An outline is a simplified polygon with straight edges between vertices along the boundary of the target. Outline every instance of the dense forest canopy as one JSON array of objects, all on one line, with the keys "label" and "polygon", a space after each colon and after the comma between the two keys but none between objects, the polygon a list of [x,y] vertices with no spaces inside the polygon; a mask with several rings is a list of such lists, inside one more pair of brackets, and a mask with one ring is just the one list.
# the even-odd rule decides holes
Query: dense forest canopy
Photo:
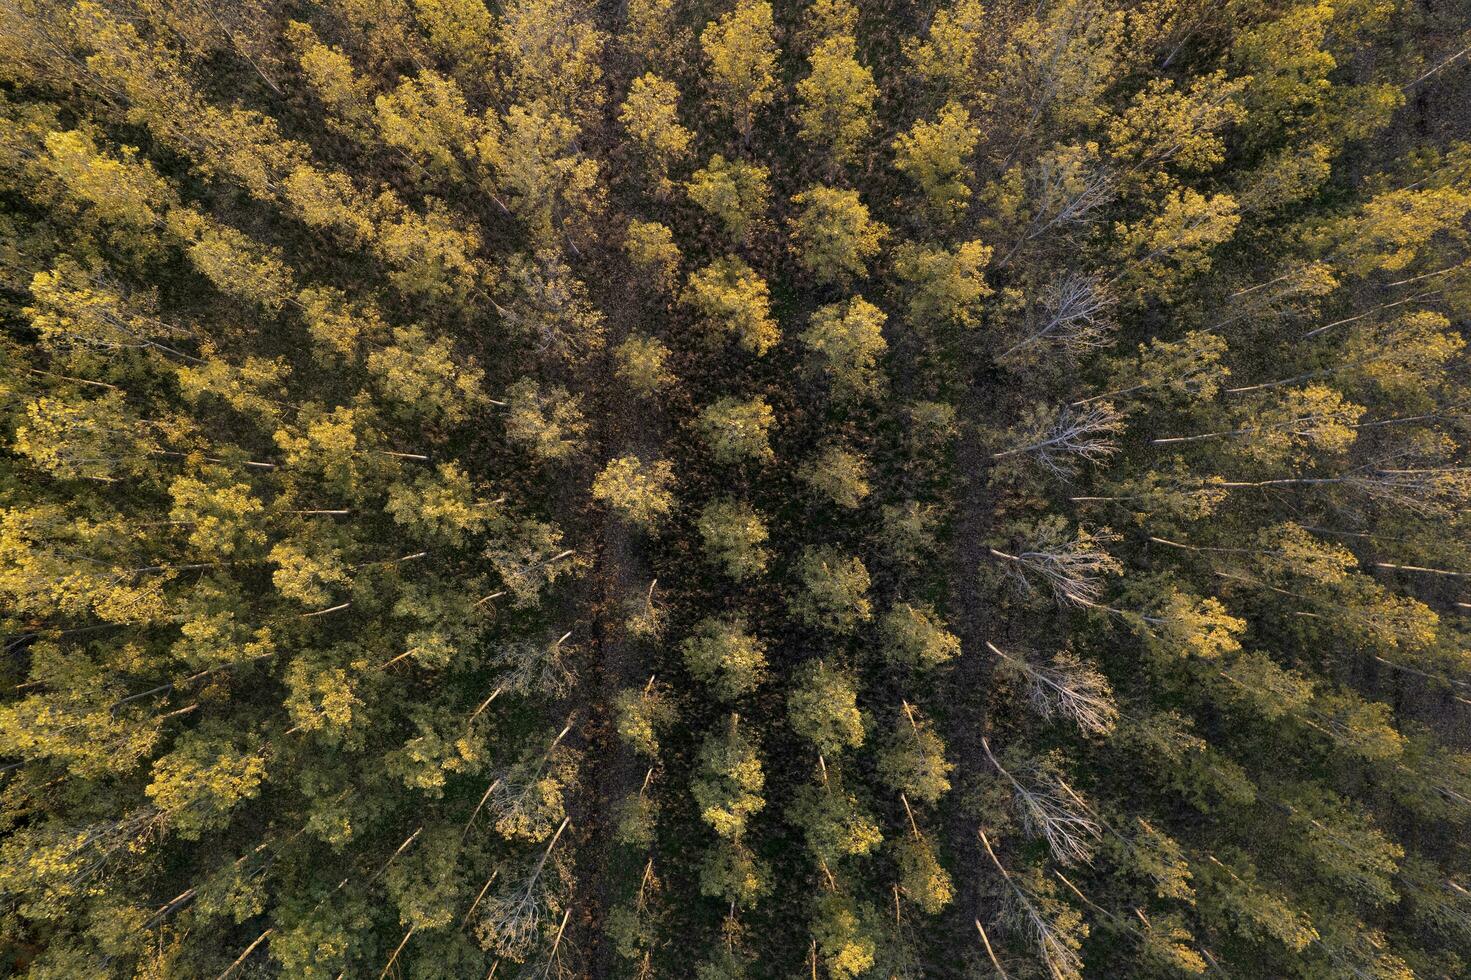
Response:
[{"label": "dense forest canopy", "polygon": [[0,971],[30,978],[1121,978],[1205,977],[1394,980],[1471,977],[1471,424],[1471,6],[1446,0],[0,0]]}]

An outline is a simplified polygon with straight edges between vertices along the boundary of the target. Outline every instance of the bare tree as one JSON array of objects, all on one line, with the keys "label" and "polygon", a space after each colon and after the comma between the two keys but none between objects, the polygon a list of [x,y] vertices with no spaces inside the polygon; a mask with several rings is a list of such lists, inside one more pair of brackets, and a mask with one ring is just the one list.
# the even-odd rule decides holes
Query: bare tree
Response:
[{"label": "bare tree", "polygon": [[1124,415],[1107,402],[1096,402],[1080,406],[1065,405],[1057,409],[1047,409],[1031,412],[1022,422],[1019,429],[1022,446],[992,454],[997,459],[1021,455],[1032,455],[1047,469],[1060,476],[1069,476],[1076,472],[1079,462],[1099,462],[1120,450],[1115,438],[1125,427]]},{"label": "bare tree", "polygon": [[1029,334],[996,357],[998,361],[1004,361],[1034,346],[1045,344],[1057,347],[1067,354],[1075,356],[1094,349],[1110,346],[1115,324],[1109,316],[1117,301],[1104,287],[1100,277],[1069,272],[1053,287],[1045,292],[1040,309],[1041,316],[1030,324]]},{"label": "bare tree", "polygon": [[989,641],[986,646],[1026,680],[1029,705],[1044,719],[1059,717],[1072,723],[1084,734],[1107,734],[1116,726],[1119,711],[1113,702],[1111,687],[1105,677],[1095,668],[1068,652],[1058,652],[1050,665],[1035,664],[1023,657],[1006,654]]},{"label": "bare tree", "polygon": [[517,962],[524,960],[542,932],[542,925],[552,911],[551,884],[545,876],[547,864],[561,835],[571,820],[565,817],[547,847],[525,877],[498,893],[485,898],[477,932],[486,946],[498,955]]},{"label": "bare tree", "polygon": [[1103,593],[1102,579],[1106,576],[1122,574],[1123,564],[1103,550],[1102,546],[1119,538],[1106,528],[1093,533],[1079,527],[1069,539],[1061,522],[1049,522],[1041,525],[1032,548],[1013,555],[994,548],[989,549],[992,555],[1009,563],[1023,589],[1031,592],[1035,587],[1032,578],[1039,579],[1047,585],[1059,605],[1090,608],[1098,605]]},{"label": "bare tree", "polygon": [[1041,957],[1052,980],[1075,980],[1082,977],[1083,963],[1074,944],[1069,942],[1058,922],[1044,911],[1037,897],[1030,893],[999,860],[984,829],[978,829],[978,834],[988,855],[1010,888],[1013,901],[1010,919],[1030,938]]},{"label": "bare tree", "polygon": [[1023,826],[1030,835],[1046,841],[1055,860],[1064,865],[1089,864],[1094,846],[1103,834],[1098,822],[1092,818],[1085,803],[1052,764],[1044,760],[1030,764],[1016,775],[1001,765],[993,753],[986,738],[982,737],[982,746],[990,762],[1010,783],[1014,792],[1013,798]]},{"label": "bare tree", "polygon": [[498,678],[500,685],[507,691],[520,694],[543,693],[558,696],[570,688],[575,676],[566,659],[568,649],[564,644],[571,635],[570,631],[551,643],[520,641],[505,643],[494,650],[489,659],[490,664],[505,671]]},{"label": "bare tree", "polygon": [[1098,219],[1096,213],[1115,196],[1115,179],[1112,173],[1075,147],[1069,147],[1044,155],[1029,172],[1027,178],[1029,197],[1037,203],[1035,211],[1013,246],[996,265],[1003,268],[1025,244],[1056,229],[1090,224]]},{"label": "bare tree", "polygon": [[1356,491],[1380,503],[1393,507],[1401,507],[1424,516],[1452,514],[1471,504],[1471,467],[1437,466],[1404,469],[1368,464],[1335,477],[1301,477],[1248,481],[1219,481],[1215,486],[1228,489],[1300,486],[1342,486]]}]

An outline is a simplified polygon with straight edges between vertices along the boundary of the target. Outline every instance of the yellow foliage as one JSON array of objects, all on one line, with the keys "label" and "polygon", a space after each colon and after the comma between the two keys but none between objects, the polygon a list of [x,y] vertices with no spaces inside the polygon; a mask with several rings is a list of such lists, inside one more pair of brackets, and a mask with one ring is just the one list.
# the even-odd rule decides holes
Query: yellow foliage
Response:
[{"label": "yellow foliage", "polygon": [[735,7],[705,29],[699,38],[707,63],[706,85],[712,100],[718,109],[733,120],[739,133],[748,138],[752,132],[757,112],[774,99],[777,45],[775,39],[772,6],[765,0],[738,0]]},{"label": "yellow foliage", "polygon": [[695,172],[685,186],[691,201],[707,212],[720,219],[731,236],[739,240],[744,238],[752,224],[759,220],[768,206],[769,170],[765,167],[748,164],[738,160],[729,160],[717,153],[710,160],[707,166]]},{"label": "yellow foliage", "polygon": [[917,121],[913,127],[894,141],[895,167],[918,184],[930,206],[942,217],[952,218],[965,209],[972,192],[966,180],[970,170],[970,160],[981,134],[978,128],[972,125],[970,115],[963,106],[949,101],[941,110],[935,122]]},{"label": "yellow foliage", "polygon": [[800,263],[822,283],[843,283],[866,274],[868,261],[879,253],[881,243],[889,230],[887,226],[871,219],[868,210],[855,191],[818,186],[795,195],[792,200],[800,212],[792,221],[793,248]]},{"label": "yellow foliage", "polygon": [[634,219],[629,222],[624,242],[624,250],[631,260],[645,272],[652,275],[656,283],[665,289],[673,283],[681,258],[681,253],[674,241],[673,233],[667,226],[657,222],[645,222]]},{"label": "yellow foliage", "polygon": [[882,330],[887,318],[881,310],[859,296],[855,296],[845,304],[832,304],[816,309],[808,328],[801,336],[803,343],[811,349],[822,371],[828,379],[833,397],[841,400],[878,395],[881,382],[877,361],[888,349]]},{"label": "yellow foliage", "polygon": [[606,504],[636,525],[647,528],[653,528],[673,511],[675,501],[671,489],[674,477],[672,464],[666,460],[657,460],[646,464],[635,456],[623,456],[609,462],[594,479],[591,492],[593,499]]},{"label": "yellow foliage", "polygon": [[877,89],[870,71],[855,59],[856,42],[852,36],[839,34],[820,41],[810,57],[811,74],[797,83],[796,89],[800,104],[797,113],[801,136],[821,152],[827,153],[836,166],[853,163],[874,126],[874,105]]},{"label": "yellow foliage", "polygon": [[764,355],[781,340],[779,330],[770,316],[770,301],[766,283],[739,257],[727,256],[690,275],[681,299],[697,310],[717,332],[735,334],[743,348],[759,356]]},{"label": "yellow foliage", "polygon": [[675,84],[651,73],[647,73],[633,81],[619,112],[619,120],[640,149],[649,166],[657,190],[666,194],[674,186],[668,177],[670,166],[687,155],[695,134],[679,123],[678,107],[679,91]]}]

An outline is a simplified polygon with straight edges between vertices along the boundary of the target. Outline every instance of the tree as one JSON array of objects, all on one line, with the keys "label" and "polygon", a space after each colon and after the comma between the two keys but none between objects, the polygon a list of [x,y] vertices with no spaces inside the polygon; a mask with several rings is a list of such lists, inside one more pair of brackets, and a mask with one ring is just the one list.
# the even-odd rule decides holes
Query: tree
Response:
[{"label": "tree", "polygon": [[707,737],[699,750],[699,768],[691,783],[691,792],[705,822],[721,837],[731,841],[739,841],[746,829],[750,817],[764,808],[765,801],[761,794],[766,782],[757,749],[741,730],[739,716],[732,714],[723,728]]},{"label": "tree", "polygon": [[702,410],[698,420],[698,427],[713,457],[721,463],[737,463],[748,459],[764,463],[775,457],[768,440],[768,433],[776,418],[771,408],[762,398],[743,400],[727,397],[713,403]]},{"label": "tree", "polygon": [[623,248],[631,260],[642,271],[653,276],[656,282],[665,287],[673,284],[681,259],[681,254],[668,227],[659,223],[630,220]]},{"label": "tree", "polygon": [[739,581],[764,572],[770,557],[765,545],[768,539],[767,525],[759,513],[748,503],[730,498],[724,498],[709,503],[700,517],[698,528],[710,559],[720,564],[730,577]]},{"label": "tree", "polygon": [[809,664],[800,671],[788,700],[788,718],[793,730],[812,743],[824,757],[835,757],[848,749],[861,746],[864,739],[864,723],[857,704],[853,678],[819,660]]},{"label": "tree", "polygon": [[618,378],[639,395],[651,396],[673,384],[676,379],[666,365],[670,356],[669,348],[659,339],[636,333],[628,336],[615,350]]},{"label": "tree", "polygon": [[961,647],[959,638],[945,628],[945,624],[932,607],[923,603],[901,603],[892,607],[882,620],[885,656],[898,664],[928,668],[941,666],[959,655]]},{"label": "tree", "polygon": [[672,191],[674,185],[669,179],[670,167],[688,153],[694,134],[679,123],[678,109],[679,91],[674,84],[652,73],[647,73],[633,81],[619,112],[619,120],[639,147],[648,167],[656,192],[664,196]]},{"label": "tree", "polygon": [[779,342],[780,334],[776,324],[770,317],[770,303],[767,285],[745,261],[733,256],[728,256],[717,260],[702,270],[690,274],[682,300],[694,308],[718,333],[734,333],[743,348],[759,356],[764,355]]},{"label": "tree", "polygon": [[945,759],[945,746],[929,721],[915,708],[905,703],[896,718],[892,729],[879,748],[877,769],[880,779],[895,792],[915,802],[934,805],[951,787],[949,774],[955,766]]},{"label": "tree", "polygon": [[736,160],[728,160],[720,154],[714,154],[706,167],[696,171],[686,185],[686,192],[693,203],[721,221],[728,234],[736,241],[747,240],[751,228],[764,214],[768,207],[769,189],[769,169]]},{"label": "tree", "polygon": [[918,185],[928,204],[942,220],[952,219],[965,209],[973,191],[964,179],[981,133],[972,124],[967,109],[951,101],[943,106],[934,122],[917,121],[912,128],[894,140],[895,167]]},{"label": "tree", "polygon": [[464,96],[455,81],[422,69],[415,78],[403,78],[397,88],[374,99],[374,122],[382,142],[409,155],[436,176],[448,180],[463,179],[462,160],[472,154],[479,135],[479,122],[470,113]]},{"label": "tree", "polygon": [[874,107],[877,91],[871,72],[856,59],[856,40],[850,34],[836,34],[819,42],[809,57],[811,73],[797,84],[796,91],[801,104],[796,112],[802,138],[829,156],[834,168],[853,163],[874,126]]},{"label": "tree", "polygon": [[900,869],[900,886],[906,895],[928,914],[935,915],[951,904],[954,897],[954,888],[951,877],[940,863],[928,839],[921,835],[914,834],[896,840],[894,845]]},{"label": "tree", "polygon": [[1117,539],[1107,528],[1094,533],[1080,526],[1069,535],[1063,522],[1054,519],[1032,528],[1032,540],[1027,549],[1011,555],[991,548],[991,554],[1007,564],[1019,587],[1026,593],[1035,589],[1037,581],[1045,584],[1059,605],[1096,606],[1102,594],[1103,577],[1119,574],[1123,569],[1119,561],[1104,550],[1104,546]]},{"label": "tree", "polygon": [[873,852],[883,840],[876,822],[862,811],[856,798],[830,779],[825,785],[807,784],[799,787],[791,808],[792,820],[803,829],[809,849],[826,866],[837,867],[843,858],[865,856]]},{"label": "tree", "polygon": [[619,736],[644,755],[656,760],[659,753],[658,729],[666,726],[676,719],[674,707],[663,695],[661,691],[650,684],[641,689],[627,688],[619,692],[615,699],[616,726]]},{"label": "tree", "polygon": [[1011,437],[1012,447],[992,455],[997,459],[1024,455],[1034,457],[1041,465],[1055,474],[1065,476],[1075,473],[1080,463],[1096,463],[1119,451],[1119,446],[1114,437],[1124,429],[1124,418],[1107,402],[1094,401],[1078,409],[1071,405],[1052,408],[1037,406],[1024,417],[1019,431]]},{"label": "tree", "polygon": [[1072,357],[1085,356],[1092,351],[1110,346],[1112,339],[1110,334],[1114,327],[1111,312],[1116,302],[1106,285],[1097,277],[1068,274],[1045,293],[1041,302],[1028,318],[1023,336],[997,355],[997,360],[1027,365],[1038,347],[1050,347]]},{"label": "tree", "polygon": [[205,831],[221,826],[237,803],[256,794],[266,773],[265,764],[258,752],[251,750],[237,738],[206,728],[183,737],[171,751],[153,765],[145,794],[161,811],[171,815],[173,828],[184,838],[197,840]]},{"label": "tree", "polygon": [[580,127],[593,123],[602,106],[602,56],[608,37],[597,28],[592,5],[577,1],[565,3],[542,0],[511,0],[497,12],[495,53],[506,95],[504,103],[540,104],[550,111],[573,120]]},{"label": "tree", "polygon": [[667,460],[657,460],[647,463],[634,456],[623,456],[609,462],[594,480],[591,491],[593,499],[603,502],[636,525],[651,529],[672,512],[675,501],[670,488],[674,478],[672,464]]},{"label": "tree", "polygon": [[1159,212],[1150,218],[1115,228],[1123,250],[1132,258],[1125,282],[1137,295],[1166,296],[1190,278],[1211,268],[1211,249],[1233,235],[1240,221],[1236,200],[1224,194],[1207,197],[1189,189],[1169,195]]},{"label": "tree", "polygon": [[486,66],[491,50],[490,42],[495,33],[491,15],[482,4],[466,0],[412,0],[411,4],[414,17],[427,34],[430,45],[442,55],[455,63],[478,69]]},{"label": "tree", "polygon": [[799,469],[798,475],[812,490],[841,508],[852,509],[859,507],[870,491],[867,461],[861,456],[836,446],[829,446]]},{"label": "tree", "polygon": [[694,675],[712,684],[723,699],[732,700],[752,692],[764,677],[766,662],[764,645],[748,631],[745,621],[739,618],[711,618],[703,621],[692,635],[683,642],[681,647],[686,665]]},{"label": "tree", "polygon": [[877,395],[881,383],[876,363],[888,348],[882,330],[887,318],[884,312],[856,295],[845,304],[828,304],[814,312],[808,328],[801,336],[803,343],[811,349],[819,368],[828,379],[834,397],[841,400]]},{"label": "tree", "polygon": [[881,508],[881,520],[880,543],[889,561],[901,568],[912,571],[934,554],[937,544],[936,533],[940,510],[936,505],[910,500]]},{"label": "tree", "polygon": [[743,140],[750,140],[757,113],[773,101],[775,94],[776,45],[772,6],[763,0],[738,0],[735,7],[706,28],[699,37],[707,64],[706,84],[711,100],[720,112],[731,119]]},{"label": "tree", "polygon": [[860,908],[850,899],[836,892],[828,892],[818,898],[813,930],[815,942],[830,975],[847,980],[861,975],[873,965],[876,949],[874,940],[865,928],[863,920],[866,910]]},{"label": "tree", "polygon": [[871,603],[867,596],[870,582],[867,570],[858,557],[845,557],[831,546],[806,547],[797,563],[796,574],[803,588],[787,600],[793,615],[802,622],[839,634],[850,634],[872,617]]},{"label": "tree", "polygon": [[528,257],[514,256],[506,269],[508,282],[515,292],[508,300],[509,305],[498,310],[504,321],[538,349],[551,352],[574,363],[602,350],[605,342],[605,319],[601,311],[591,303],[586,285],[573,275],[565,256],[554,250],[547,250]]},{"label": "tree", "polygon": [[1004,654],[993,645],[987,645],[999,658],[1003,671],[1016,674],[1024,681],[1031,707],[1043,719],[1059,718],[1073,724],[1084,734],[1106,735],[1115,728],[1119,715],[1108,680],[1092,665],[1082,661],[1069,651],[1059,651],[1048,664],[1034,662],[1024,657]]},{"label": "tree", "polygon": [[1027,761],[1013,772],[996,759],[984,738],[982,743],[988,759],[1011,787],[1013,804],[1026,831],[1034,837],[1045,841],[1056,861],[1065,865],[1088,863],[1103,831],[1079,793],[1069,785],[1059,771],[1059,760],[1052,756]]},{"label": "tree", "polygon": [[530,378],[524,378],[506,391],[506,428],[508,438],[526,447],[537,457],[552,461],[563,460],[578,452],[587,433],[588,425],[580,408],[581,400],[559,386],[544,389]]},{"label": "tree", "polygon": [[577,146],[578,127],[572,119],[539,103],[512,105],[498,125],[487,128],[477,147],[477,154],[490,167],[492,188],[509,209],[528,224],[536,244],[544,249],[558,240],[555,231],[569,224],[575,230],[601,212],[604,195],[597,162],[582,155]]},{"label": "tree", "polygon": [[740,842],[721,839],[709,850],[700,870],[700,889],[702,894],[718,897],[736,907],[751,907],[771,891],[771,873],[769,867]]},{"label": "tree", "polygon": [[976,61],[987,38],[984,25],[985,13],[983,5],[975,0],[961,0],[936,12],[925,41],[907,37],[904,42],[904,51],[915,72],[926,85],[940,95],[948,97],[976,96],[979,91],[978,79],[984,77]]},{"label": "tree", "polygon": [[1227,349],[1224,341],[1216,335],[1203,331],[1190,331],[1177,342],[1155,338],[1147,345],[1139,344],[1137,362],[1120,365],[1109,391],[1098,397],[1119,397],[1125,395],[1156,400],[1172,396],[1177,399],[1207,399],[1213,396],[1229,374],[1229,369],[1222,362]]},{"label": "tree", "polygon": [[683,46],[678,39],[675,0],[630,0],[627,13],[627,31],[618,38],[643,65],[653,67],[677,64],[679,54]]},{"label": "tree", "polygon": [[791,202],[799,208],[799,213],[792,221],[792,242],[798,261],[822,283],[844,283],[866,274],[867,262],[879,253],[881,240],[888,234],[888,227],[871,219],[867,208],[860,200],[857,192],[818,186],[795,195]]},{"label": "tree", "polygon": [[370,84],[359,76],[349,56],[340,48],[322,43],[310,25],[292,20],[287,26],[287,37],[295,51],[301,71],[317,97],[333,113],[329,125],[335,124],[351,135],[363,135],[368,131],[372,101]]},{"label": "tree", "polygon": [[978,324],[980,302],[992,294],[983,272],[992,255],[992,249],[978,241],[962,243],[954,250],[934,249],[908,244],[899,247],[895,253],[895,269],[898,276],[913,286],[909,304],[909,317],[916,323],[935,321],[953,323],[969,328]]}]

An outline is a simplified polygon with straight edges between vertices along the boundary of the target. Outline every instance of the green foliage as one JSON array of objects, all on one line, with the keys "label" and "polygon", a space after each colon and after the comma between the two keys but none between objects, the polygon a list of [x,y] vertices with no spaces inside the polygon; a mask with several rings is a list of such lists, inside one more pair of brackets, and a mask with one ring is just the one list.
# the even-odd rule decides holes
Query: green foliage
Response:
[{"label": "green foliage", "polygon": [[951,877],[938,860],[928,840],[920,836],[911,836],[897,840],[895,846],[900,872],[900,886],[909,899],[930,915],[938,914],[953,902],[954,889]]},{"label": "green foliage", "polygon": [[673,384],[676,379],[667,366],[670,350],[664,343],[655,338],[640,334],[631,334],[615,350],[618,378],[639,395],[650,396]]},{"label": "green foliage", "polygon": [[978,241],[964,242],[953,250],[935,249],[906,244],[896,250],[894,262],[897,275],[910,284],[909,315],[916,323],[942,322],[974,327],[978,321],[981,301],[993,293],[985,278],[984,271],[992,256],[992,249]]},{"label": "green foliage", "polygon": [[812,743],[823,756],[836,756],[848,749],[861,746],[864,739],[864,723],[856,702],[857,694],[853,678],[819,660],[801,669],[796,677],[787,705],[788,720],[795,732]]},{"label": "green foliage", "polygon": [[984,6],[977,0],[961,0],[937,11],[923,42],[913,38],[905,38],[905,52],[915,73],[928,88],[939,94],[951,97],[974,94],[980,74],[976,60],[987,38]]},{"label": "green foliage", "polygon": [[719,836],[737,843],[745,832],[750,817],[765,808],[765,800],[761,793],[765,786],[765,777],[761,760],[755,747],[740,728],[738,716],[732,714],[725,728],[708,736],[699,750],[699,766],[691,784],[691,792],[703,819]]},{"label": "green foliage", "polygon": [[686,665],[695,676],[712,684],[722,699],[732,700],[753,691],[763,678],[767,664],[764,645],[748,631],[745,621],[735,618],[711,619],[703,621],[694,633],[683,642],[681,647]]},{"label": "green foliage", "polygon": [[834,892],[818,897],[813,932],[819,954],[830,975],[845,980],[863,975],[874,963],[876,944],[864,921],[868,912],[846,897]]},{"label": "green foliage", "polygon": [[642,689],[628,688],[621,691],[614,697],[613,708],[616,718],[616,727],[619,737],[643,755],[656,759],[659,754],[658,729],[671,723],[676,717],[673,706],[658,689],[647,686]]},{"label": "green foliage", "polygon": [[869,465],[862,456],[835,446],[828,446],[819,455],[801,465],[797,476],[816,493],[841,508],[850,509],[857,508],[870,493]]},{"label": "green foliage", "polygon": [[790,597],[788,603],[793,615],[804,623],[839,634],[850,634],[873,616],[868,594],[870,579],[866,568],[858,556],[845,557],[833,547],[819,546],[805,549],[797,562],[796,575],[802,589]]},{"label": "green foliage", "polygon": [[652,799],[644,795],[626,797],[617,807],[615,812],[616,824],[614,835],[617,842],[627,847],[646,849],[653,845],[655,838],[655,821],[656,813]]},{"label": "green foliage", "polygon": [[698,526],[706,551],[710,559],[720,564],[731,578],[738,580],[761,574],[766,569],[770,554],[765,546],[769,537],[766,522],[748,503],[727,498],[711,502],[701,515]]},{"label": "green foliage", "polygon": [[884,616],[881,623],[885,655],[897,664],[929,668],[941,666],[960,654],[960,639],[947,630],[943,621],[928,604],[903,603],[894,606]]},{"label": "green foliage", "polygon": [[680,262],[681,254],[668,227],[657,222],[646,222],[630,220],[623,248],[630,259],[645,273],[653,276],[660,285],[669,286],[673,284]]},{"label": "green foliage", "polygon": [[769,461],[775,457],[768,440],[768,433],[775,420],[774,412],[763,399],[757,398],[743,401],[726,396],[707,406],[700,413],[697,426],[714,459],[722,463],[736,463],[746,460]]},{"label": "green foliage", "polygon": [[700,890],[703,895],[714,897],[737,907],[752,907],[771,891],[771,873],[769,867],[737,840],[721,839],[709,850],[700,870]]},{"label": "green foliage", "polygon": [[506,390],[506,429],[509,440],[524,446],[534,455],[542,459],[554,461],[568,458],[578,451],[586,435],[588,426],[580,407],[582,401],[560,386],[544,389],[527,377]]},{"label": "green foliage", "polygon": [[246,0],[13,0],[0,4],[0,465],[0,970],[23,977],[870,977],[1460,977],[1471,961],[1465,580],[1471,571],[1464,325],[1471,314],[1471,182],[1465,4],[1059,0],[1051,4],[528,0]]},{"label": "green foliage", "polygon": [[955,767],[944,757],[945,746],[931,724],[915,709],[906,704],[901,714],[896,718],[891,732],[880,748],[878,759],[878,773],[883,782],[897,793],[901,793],[913,801],[934,804],[951,788],[948,775]]},{"label": "green foliage", "polygon": [[791,819],[804,830],[807,844],[819,861],[830,867],[837,867],[844,858],[866,856],[874,851],[882,841],[882,834],[872,818],[862,812],[855,797],[830,782],[822,785],[805,785],[799,788],[791,810]]}]

